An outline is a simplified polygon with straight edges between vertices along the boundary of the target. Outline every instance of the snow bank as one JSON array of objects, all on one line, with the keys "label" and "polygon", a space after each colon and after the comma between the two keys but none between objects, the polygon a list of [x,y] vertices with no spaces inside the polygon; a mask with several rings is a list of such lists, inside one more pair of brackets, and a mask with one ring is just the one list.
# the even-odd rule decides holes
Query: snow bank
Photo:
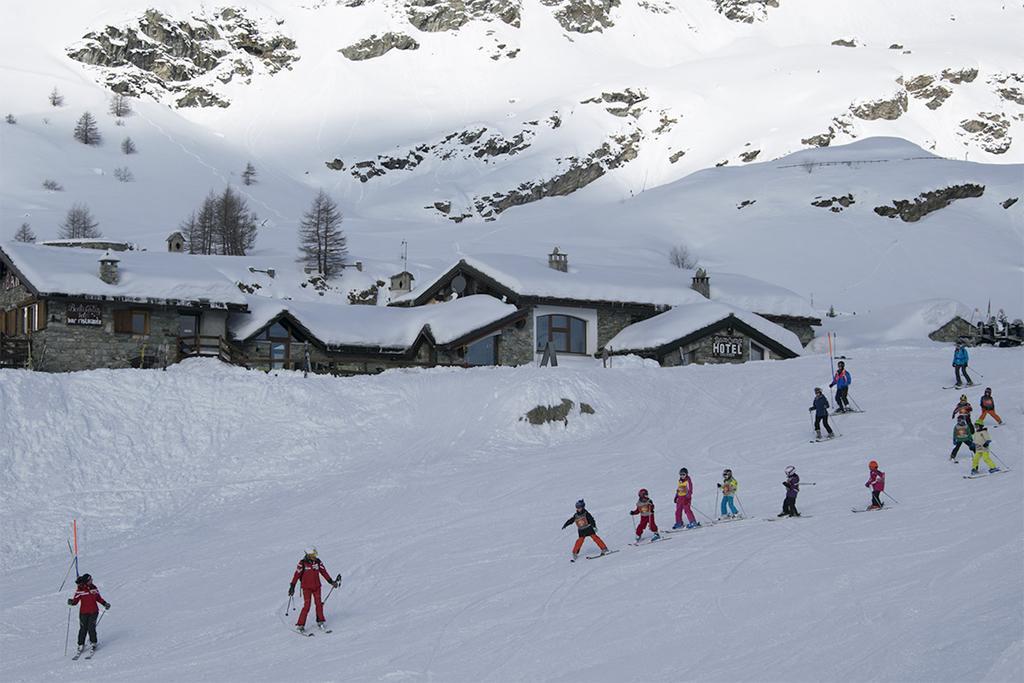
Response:
[{"label": "snow bank", "polygon": [[910,344],[933,344],[927,336],[957,316],[970,322],[978,320],[978,314],[960,302],[947,299],[932,299],[881,308],[853,315],[841,315],[835,318],[824,317],[819,333],[809,346],[818,352],[827,351],[827,333],[834,332],[842,353],[849,349],[899,343]]}]

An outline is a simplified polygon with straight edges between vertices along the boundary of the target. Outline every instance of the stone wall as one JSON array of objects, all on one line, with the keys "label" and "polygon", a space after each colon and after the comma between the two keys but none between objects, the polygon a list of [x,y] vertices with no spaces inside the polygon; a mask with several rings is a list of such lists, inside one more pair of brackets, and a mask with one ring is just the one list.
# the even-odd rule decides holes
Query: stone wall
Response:
[{"label": "stone wall", "polygon": [[783,316],[775,316],[763,314],[758,314],[762,317],[781,326],[797,335],[802,345],[807,346],[815,337],[814,327],[810,323]]},{"label": "stone wall", "polygon": [[24,286],[19,284],[18,286],[12,289],[4,290],[0,290],[0,313],[7,311],[31,301],[33,297],[29,291]]},{"label": "stone wall", "polygon": [[515,366],[533,363],[535,353],[534,349],[535,341],[533,317],[529,315],[522,320],[504,328],[499,341],[498,350],[499,365],[506,366]]},{"label": "stone wall", "polygon": [[658,312],[653,309],[648,310],[613,308],[598,308],[597,313],[597,350],[602,349],[614,336],[627,327],[632,324],[651,317]]}]

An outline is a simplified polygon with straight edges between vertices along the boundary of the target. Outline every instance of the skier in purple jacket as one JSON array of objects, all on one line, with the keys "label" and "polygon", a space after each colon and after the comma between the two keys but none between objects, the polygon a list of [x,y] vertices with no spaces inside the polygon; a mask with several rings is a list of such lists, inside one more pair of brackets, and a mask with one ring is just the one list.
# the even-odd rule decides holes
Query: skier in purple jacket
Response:
[{"label": "skier in purple jacket", "polygon": [[800,479],[795,470],[795,466],[789,466],[784,470],[787,478],[782,484],[786,489],[786,495],[783,505],[783,511],[776,516],[781,517],[788,516],[793,517],[799,517],[800,515],[796,508],[795,503],[799,490],[799,485]]}]

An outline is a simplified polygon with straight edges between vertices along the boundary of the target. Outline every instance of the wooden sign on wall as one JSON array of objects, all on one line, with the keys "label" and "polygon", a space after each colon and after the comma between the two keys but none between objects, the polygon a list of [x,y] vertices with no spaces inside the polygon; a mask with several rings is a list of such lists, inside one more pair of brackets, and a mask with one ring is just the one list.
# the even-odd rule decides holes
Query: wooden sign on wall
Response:
[{"label": "wooden sign on wall", "polygon": [[102,326],[103,322],[102,317],[102,308],[100,304],[92,303],[68,303],[66,313],[66,325],[94,326]]}]

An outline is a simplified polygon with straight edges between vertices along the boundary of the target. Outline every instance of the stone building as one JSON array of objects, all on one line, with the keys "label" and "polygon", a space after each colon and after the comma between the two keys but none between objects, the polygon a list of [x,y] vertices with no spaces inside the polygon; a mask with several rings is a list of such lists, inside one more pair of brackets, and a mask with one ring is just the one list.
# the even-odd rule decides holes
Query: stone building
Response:
[{"label": "stone building", "polygon": [[749,361],[795,358],[802,353],[802,344],[794,333],[758,315],[716,302],[705,301],[680,306],[625,328],[611,340],[606,347],[610,355],[633,354],[656,360],[663,366],[715,363],[741,363]]}]

